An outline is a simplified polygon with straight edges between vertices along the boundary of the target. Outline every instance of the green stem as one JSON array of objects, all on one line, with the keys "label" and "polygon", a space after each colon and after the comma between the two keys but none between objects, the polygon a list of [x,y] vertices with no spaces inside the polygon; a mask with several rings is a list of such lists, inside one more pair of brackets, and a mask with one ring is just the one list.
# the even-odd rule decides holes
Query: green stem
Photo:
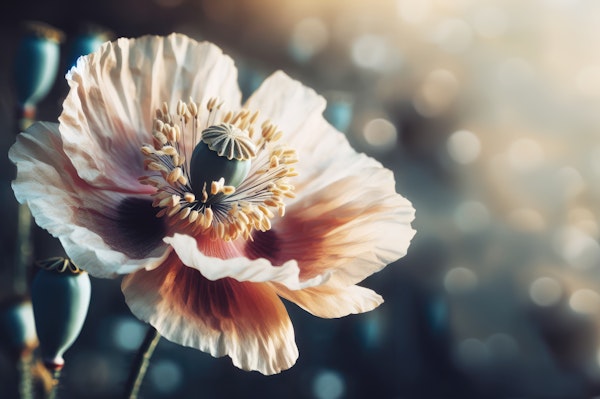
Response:
[{"label": "green stem", "polygon": [[55,399],[57,394],[58,388],[61,372],[60,368],[59,370],[55,370],[52,372],[53,382],[52,388],[48,394],[47,399]]},{"label": "green stem", "polygon": [[27,271],[31,262],[32,254],[31,232],[32,218],[29,208],[26,204],[19,204],[18,211],[18,222],[17,241],[14,278],[14,288],[15,292],[22,293],[26,291],[27,287]]},{"label": "green stem", "polygon": [[160,339],[160,334],[151,326],[149,326],[147,333],[137,353],[125,387],[125,399],[137,399],[138,393],[145,375],[154,350]]},{"label": "green stem", "polygon": [[19,373],[19,395],[20,399],[34,399],[33,390],[33,380],[31,370],[33,357],[30,353],[25,353],[19,357],[18,371]]},{"label": "green stem", "polygon": [[[31,262],[33,253],[32,236],[32,216],[28,206],[25,204],[18,204],[17,222],[16,247],[13,280],[13,288],[16,293],[23,293],[27,291],[27,272]],[[35,120],[36,111],[36,107],[28,107],[18,109],[17,122],[17,135],[28,127]]]}]

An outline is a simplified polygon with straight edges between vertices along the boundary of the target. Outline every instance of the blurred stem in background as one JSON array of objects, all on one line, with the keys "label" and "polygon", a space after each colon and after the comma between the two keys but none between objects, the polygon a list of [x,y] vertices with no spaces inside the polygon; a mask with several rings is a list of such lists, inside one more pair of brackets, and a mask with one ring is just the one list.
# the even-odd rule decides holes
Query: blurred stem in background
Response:
[{"label": "blurred stem in background", "polygon": [[[19,134],[32,124],[36,118],[37,105],[49,92],[55,81],[59,65],[60,45],[63,39],[62,32],[44,23],[33,21],[24,22],[22,35],[15,54],[14,75],[15,89],[17,101],[16,118],[16,134]],[[18,204],[16,242],[13,267],[11,276],[12,282],[12,294],[21,297],[27,297],[28,293],[27,280],[27,272],[32,263],[33,248],[32,243],[32,216],[26,204]],[[33,350],[22,350],[16,360],[19,377],[19,394],[22,399],[33,398],[35,393],[34,370],[36,362],[33,356]],[[30,330],[35,329],[30,301],[26,301],[13,308],[9,307],[6,326],[14,334],[20,333],[30,341],[37,343],[37,338],[33,339],[25,334]],[[32,325],[27,328],[28,323]]]},{"label": "blurred stem in background", "polygon": [[[33,21],[24,22],[22,35],[18,46],[15,58],[15,88],[17,100],[17,135],[32,124],[35,120],[38,103],[49,93],[56,79],[60,58],[60,45],[65,35],[61,31],[41,22]],[[13,289],[16,294],[25,294],[27,290],[27,271],[32,263],[33,250],[32,246],[31,229],[32,223],[30,211],[26,205],[20,204],[18,211],[18,220],[13,275]]]},{"label": "blurred stem in background", "polygon": [[21,399],[33,399],[34,395],[34,384],[32,372],[35,362],[34,356],[34,351],[38,346],[38,342],[35,329],[35,325],[31,301],[27,297],[20,296],[7,299],[0,306],[0,342],[17,366],[18,376],[18,394]]}]

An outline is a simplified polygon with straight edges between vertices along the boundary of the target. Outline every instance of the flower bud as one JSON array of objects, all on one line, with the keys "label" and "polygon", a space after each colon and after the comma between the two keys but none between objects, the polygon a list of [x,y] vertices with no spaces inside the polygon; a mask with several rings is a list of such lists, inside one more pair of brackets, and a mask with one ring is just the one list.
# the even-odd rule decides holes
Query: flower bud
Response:
[{"label": "flower bud", "polygon": [[88,274],[80,270],[67,259],[61,258],[53,258],[37,263],[41,268],[35,276],[32,282],[31,291],[37,334],[39,339],[42,358],[47,368],[54,370],[60,369],[64,364],[63,353],[70,348],[80,333],[87,314],[91,295],[91,284]]},{"label": "flower bud", "polygon": [[19,297],[6,300],[0,307],[0,341],[8,350],[13,356],[22,356],[34,350],[38,345],[38,340],[36,334],[34,316],[31,301],[26,298]]},{"label": "flower bud", "polygon": [[91,26],[86,28],[83,32],[77,35],[70,44],[67,57],[67,68],[69,69],[74,66],[75,66],[79,57],[92,53],[104,43],[112,38],[112,34],[108,31],[100,28]]},{"label": "flower bud", "polygon": [[20,122],[22,129],[26,128],[29,121],[34,119],[36,106],[49,92],[56,78],[60,59],[60,44],[63,39],[63,33],[56,29],[40,22],[31,21],[24,24],[24,33],[17,48],[15,60],[15,73],[16,95],[22,118]]}]

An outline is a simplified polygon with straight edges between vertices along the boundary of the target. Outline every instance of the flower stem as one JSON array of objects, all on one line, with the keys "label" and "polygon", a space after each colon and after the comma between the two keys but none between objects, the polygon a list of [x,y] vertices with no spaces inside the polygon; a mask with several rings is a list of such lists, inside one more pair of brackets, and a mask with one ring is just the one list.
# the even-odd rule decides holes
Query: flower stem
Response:
[{"label": "flower stem", "polygon": [[19,204],[18,211],[18,224],[17,239],[14,277],[14,288],[15,292],[22,293],[26,291],[27,279],[27,272],[30,262],[31,264],[32,250],[31,234],[32,222],[31,212],[26,204]]},{"label": "flower stem", "polygon": [[51,389],[48,394],[47,399],[56,399],[56,398],[61,372],[60,368],[59,370],[54,370],[52,373],[52,384]]},{"label": "flower stem", "polygon": [[124,399],[137,399],[138,392],[140,388],[148,367],[150,359],[158,342],[160,339],[160,335],[153,326],[149,326],[147,333],[137,353],[128,379],[126,383]]},{"label": "flower stem", "polygon": [[31,372],[32,362],[32,355],[29,353],[23,353],[19,358],[18,370],[19,372],[19,395],[20,399],[33,399],[33,381]]},{"label": "flower stem", "polygon": [[[27,291],[27,271],[30,265],[33,252],[32,243],[32,217],[29,208],[26,204],[19,204],[17,215],[17,227],[13,283],[13,290],[18,293],[23,293]],[[18,109],[17,122],[17,135],[28,127],[34,121],[36,113],[36,107],[28,107]]]}]

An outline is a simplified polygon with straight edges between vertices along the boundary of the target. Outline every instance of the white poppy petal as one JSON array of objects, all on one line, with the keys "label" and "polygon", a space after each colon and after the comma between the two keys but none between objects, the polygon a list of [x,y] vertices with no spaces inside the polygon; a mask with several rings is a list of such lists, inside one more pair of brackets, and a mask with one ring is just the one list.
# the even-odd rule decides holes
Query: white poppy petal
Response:
[{"label": "white poppy petal", "polygon": [[[77,64],[66,76],[71,89],[63,104],[63,112],[60,119],[65,151],[71,159],[82,179],[98,187],[117,187],[121,190],[139,191],[141,185],[136,178],[144,175],[143,160],[140,148],[143,144],[152,142],[152,127],[155,110],[165,102],[173,109],[179,100],[187,101],[191,98],[203,105],[209,98],[217,97],[235,107],[239,106],[241,96],[237,83],[237,73],[232,60],[217,47],[209,43],[199,43],[181,34],[173,34],[165,37],[145,36],[135,39],[122,39],[106,43],[93,53],[79,59]],[[114,176],[119,176],[127,172],[127,184],[114,180]]]},{"label": "white poppy petal", "polygon": [[328,271],[333,271],[329,283],[345,286],[355,284],[405,255],[415,231],[411,226],[415,212],[410,202],[395,192],[393,177],[391,172],[378,166],[365,157],[357,158],[355,167],[347,167],[348,176],[342,179],[330,181],[325,189],[307,195],[301,200],[289,206],[286,216],[273,228],[279,239],[279,255],[281,259],[296,259],[302,271],[302,278],[310,278]]},{"label": "white poppy petal", "polygon": [[[414,218],[414,210],[410,202],[395,192],[395,183],[392,172],[373,159],[357,153],[352,149],[344,135],[331,126],[321,115],[326,102],[311,89],[292,79],[282,72],[277,72],[268,78],[248,101],[248,106],[260,108],[263,116],[271,119],[280,126],[284,134],[283,140],[297,151],[299,160],[297,168],[299,175],[292,180],[295,187],[296,198],[287,202],[285,217],[274,222],[273,227],[278,243],[277,252],[259,254],[278,264],[289,259],[296,259],[302,271],[302,278],[310,278],[332,270],[332,276],[328,283],[344,286],[353,285],[405,255],[410,242],[415,233],[410,224]],[[255,243],[249,242],[248,247],[253,248]]]},{"label": "white poppy petal", "polygon": [[[161,242],[160,226],[153,219],[141,229],[137,229],[133,226],[124,226],[122,222],[131,223],[130,214],[123,219],[119,219],[119,206],[131,198],[119,193],[94,189],[79,178],[75,169],[62,150],[62,142],[57,124],[43,123],[36,123],[17,137],[17,142],[10,150],[9,157],[17,166],[17,177],[13,184],[13,189],[16,197],[20,202],[28,205],[37,224],[59,238],[68,256],[81,268],[98,277],[110,277],[116,274],[129,273],[143,267],[149,267],[162,261],[169,247]],[[131,236],[136,230],[145,236],[140,241]]]},{"label": "white poppy petal", "polygon": [[258,283],[263,282],[277,282],[292,290],[296,290],[322,284],[329,277],[326,275],[317,275],[305,280],[300,281],[300,270],[295,260],[291,259],[281,265],[273,266],[269,260],[264,258],[250,259],[244,256],[232,257],[225,259],[206,255],[199,250],[197,240],[189,235],[176,234],[172,237],[167,237],[163,240],[172,246],[184,265],[198,270],[206,278],[213,281],[225,278],[232,278],[241,282],[245,281]]},{"label": "white poppy petal", "polygon": [[[306,124],[311,118],[321,116],[326,106],[326,101],[312,89],[291,78],[282,71],[277,71],[267,78],[245,103],[250,110],[259,109],[263,118],[267,118],[276,124],[283,131],[286,143],[295,146],[306,140],[310,143],[320,138],[305,129]],[[304,134],[299,134],[302,129]]]},{"label": "white poppy petal", "polygon": [[[268,258],[273,264],[281,264],[290,259],[296,260],[301,271],[301,280],[306,280],[329,273],[328,285],[349,286],[357,283],[405,255],[415,231],[411,226],[415,211],[410,202],[395,192],[392,173],[367,157],[357,155],[353,166],[347,166],[345,176],[334,176],[333,180],[321,179],[328,182],[326,189],[308,192],[300,201],[296,201],[287,208],[285,216],[274,223],[272,230],[265,233],[257,231],[253,240],[246,243],[245,252],[254,257]],[[264,239],[274,244],[264,246]]]},{"label": "white poppy petal", "polygon": [[245,370],[256,370],[264,374],[275,374],[292,366],[299,355],[294,340],[294,332],[285,307],[270,285],[245,281],[241,282],[228,278],[215,281],[208,280],[197,270],[184,266],[176,256],[172,255],[164,265],[151,271],[142,270],[123,278],[122,289],[127,303],[134,315],[154,326],[161,335],[175,343],[199,349],[216,357],[227,355],[231,357],[234,365]]},{"label": "white poppy petal", "polygon": [[297,291],[293,291],[279,285],[275,284],[278,295],[296,304],[305,310],[316,316],[324,318],[337,318],[346,316],[350,314],[355,314],[367,312],[372,310],[383,303],[383,298],[372,290],[355,285],[347,287],[337,287],[325,286],[313,287]]}]

